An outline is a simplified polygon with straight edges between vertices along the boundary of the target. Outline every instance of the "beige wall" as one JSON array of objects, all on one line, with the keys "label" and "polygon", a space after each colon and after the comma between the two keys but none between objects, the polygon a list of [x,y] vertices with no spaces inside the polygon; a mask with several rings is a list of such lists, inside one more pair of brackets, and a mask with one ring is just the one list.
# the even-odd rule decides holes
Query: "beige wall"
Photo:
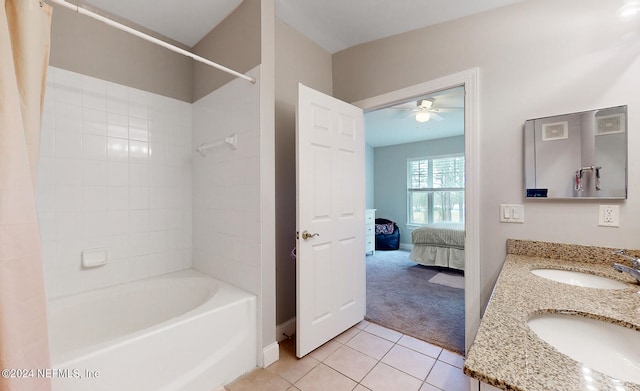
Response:
[{"label": "beige wall", "polygon": [[[241,73],[245,73],[261,63],[261,0],[245,0],[226,18],[192,48],[194,53]],[[194,62],[194,93],[193,98],[194,102],[232,80],[233,76],[200,63]]]},{"label": "beige wall", "polygon": [[[598,205],[612,203],[591,201],[556,202],[545,200],[527,201],[523,200],[523,124],[526,119],[624,104],[629,105],[629,129],[635,129],[640,122],[640,96],[632,86],[640,85],[640,26],[636,19],[625,23],[616,16],[616,9],[621,3],[596,0],[531,0],[522,3],[346,49],[333,56],[334,96],[347,101],[356,101],[474,67],[480,68],[480,221],[482,302],[486,303],[505,256],[506,238],[528,239],[615,247],[640,248],[640,180],[637,174],[640,159],[634,151],[640,148],[640,135],[629,132],[629,199],[621,203],[621,226],[617,228],[597,227]],[[525,203],[525,224],[502,224],[498,222],[499,203]]]},{"label": "beige wall", "polygon": [[[84,16],[55,5],[52,25],[50,65],[188,102],[194,102],[232,80],[233,76],[205,65]],[[194,53],[242,73],[249,71],[261,63],[261,0],[246,0],[192,49]],[[117,20],[128,25],[187,50],[191,49],[151,31],[147,30],[128,21]]]},{"label": "beige wall", "polygon": [[298,82],[331,95],[332,85],[331,54],[314,43],[280,20],[276,18],[276,44],[275,48],[276,60],[275,113],[276,133],[275,137],[276,195],[276,323],[280,324],[296,316],[295,296],[295,262],[289,258],[290,251],[296,244],[295,234],[296,226],[295,156],[295,111],[298,93]]},{"label": "beige wall", "polygon": [[[51,34],[51,46],[50,65],[56,67],[188,102],[192,102],[193,92],[193,79],[192,60],[92,19],[58,6],[54,6]],[[142,30],[164,40],[168,39],[131,24],[126,24]]]}]

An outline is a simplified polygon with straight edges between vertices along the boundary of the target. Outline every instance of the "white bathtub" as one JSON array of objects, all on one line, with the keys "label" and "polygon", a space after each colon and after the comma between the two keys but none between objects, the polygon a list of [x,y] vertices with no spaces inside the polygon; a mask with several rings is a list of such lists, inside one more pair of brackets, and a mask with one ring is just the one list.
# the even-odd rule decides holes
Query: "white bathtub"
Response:
[{"label": "white bathtub", "polygon": [[52,300],[49,303],[49,323],[53,371],[47,375],[53,377],[54,391],[211,391],[256,367],[256,296],[192,270],[187,270],[131,283]]}]

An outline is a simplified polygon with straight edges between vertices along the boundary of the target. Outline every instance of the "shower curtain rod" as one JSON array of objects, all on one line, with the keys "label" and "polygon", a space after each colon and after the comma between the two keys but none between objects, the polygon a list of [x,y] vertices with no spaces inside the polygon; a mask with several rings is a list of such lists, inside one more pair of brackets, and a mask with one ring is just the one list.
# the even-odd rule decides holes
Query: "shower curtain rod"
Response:
[{"label": "shower curtain rod", "polygon": [[253,78],[221,65],[207,59],[185,50],[124,25],[81,7],[70,3],[64,0],[48,0],[48,2],[62,6],[76,12],[90,17],[118,29],[129,33],[150,42],[168,49],[175,52],[191,58],[196,61],[200,62],[253,83],[257,81]]}]

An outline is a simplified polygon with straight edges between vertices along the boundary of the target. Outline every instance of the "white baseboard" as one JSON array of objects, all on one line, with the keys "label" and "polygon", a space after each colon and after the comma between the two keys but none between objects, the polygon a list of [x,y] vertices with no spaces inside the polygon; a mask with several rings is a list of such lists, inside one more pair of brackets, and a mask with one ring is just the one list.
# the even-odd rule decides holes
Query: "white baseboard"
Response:
[{"label": "white baseboard", "polygon": [[279,342],[290,337],[294,335],[296,331],[296,317],[294,317],[276,326],[276,340]]},{"label": "white baseboard", "polygon": [[268,346],[263,348],[263,368],[265,368],[279,360],[279,346],[278,342],[274,342]]},{"label": "white baseboard", "polygon": [[412,251],[413,247],[413,244],[409,243],[400,243],[399,247],[400,247],[401,250],[410,251]]}]

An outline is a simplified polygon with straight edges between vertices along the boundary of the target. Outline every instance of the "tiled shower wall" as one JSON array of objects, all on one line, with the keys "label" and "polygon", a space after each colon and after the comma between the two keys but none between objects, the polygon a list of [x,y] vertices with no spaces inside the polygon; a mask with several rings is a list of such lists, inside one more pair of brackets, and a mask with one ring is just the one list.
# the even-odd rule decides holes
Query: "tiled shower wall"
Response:
[{"label": "tiled shower wall", "polygon": [[[261,221],[260,208],[261,204],[260,173],[260,89],[260,81],[253,84],[241,79],[235,79],[194,103],[193,108],[193,147],[206,143],[219,141],[232,134],[236,134],[238,138],[237,149],[233,150],[223,145],[211,149],[204,158],[194,153],[193,196],[193,268],[239,287],[260,297],[261,277]],[[247,73],[258,80],[260,73],[260,66]]]},{"label": "tiled shower wall", "polygon": [[[191,267],[192,155],[191,148],[192,108],[191,104],[56,68],[49,67],[42,128],[38,177],[36,193],[42,241],[47,290],[49,298],[126,282]],[[84,249],[107,248],[109,259],[106,265],[88,269],[81,268],[81,254]]]}]

